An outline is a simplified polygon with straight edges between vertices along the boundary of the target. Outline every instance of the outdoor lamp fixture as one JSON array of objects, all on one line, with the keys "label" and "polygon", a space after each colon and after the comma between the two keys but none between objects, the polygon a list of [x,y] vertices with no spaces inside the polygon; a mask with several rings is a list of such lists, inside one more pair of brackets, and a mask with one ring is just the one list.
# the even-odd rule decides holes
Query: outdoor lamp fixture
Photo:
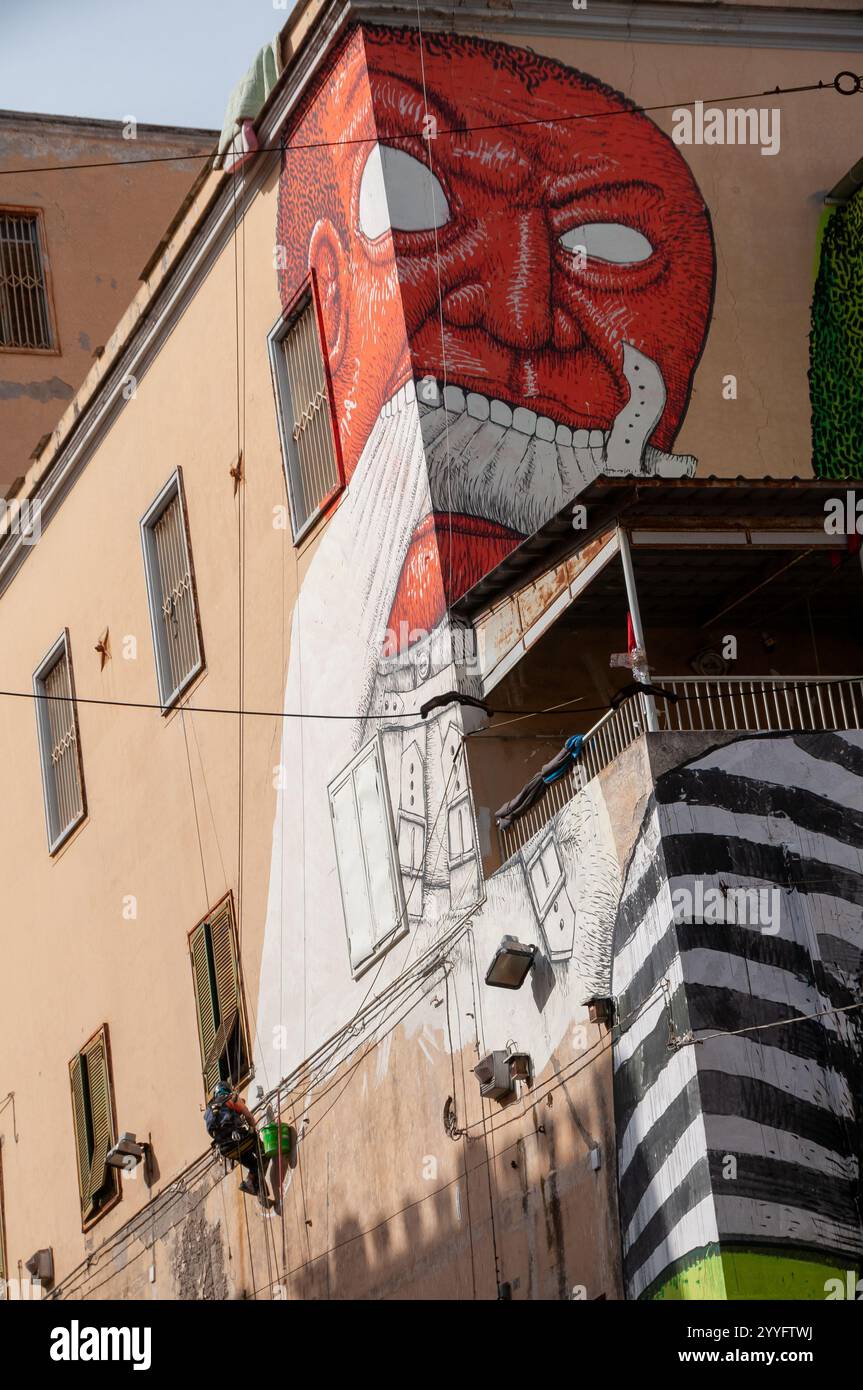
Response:
[{"label": "outdoor lamp fixture", "polygon": [[536,945],[525,945],[510,935],[504,935],[485,977],[485,983],[490,986],[508,989],[520,989],[534,964],[537,949]]},{"label": "outdoor lamp fixture", "polygon": [[129,1171],[135,1168],[145,1158],[149,1145],[145,1143],[137,1143],[135,1133],[124,1132],[107,1154],[107,1164],[113,1168],[123,1169]]},{"label": "outdoor lamp fixture", "polygon": [[54,1272],[53,1247],[47,1247],[37,1251],[25,1262],[25,1266],[32,1278],[36,1280],[42,1285],[47,1286],[54,1282]]}]

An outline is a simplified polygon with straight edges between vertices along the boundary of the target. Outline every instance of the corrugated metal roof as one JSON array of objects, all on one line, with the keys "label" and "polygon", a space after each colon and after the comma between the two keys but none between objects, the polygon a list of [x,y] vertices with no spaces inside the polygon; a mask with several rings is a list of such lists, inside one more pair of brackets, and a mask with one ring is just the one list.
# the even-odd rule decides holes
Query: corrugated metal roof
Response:
[{"label": "corrugated metal roof", "polygon": [[[467,620],[514,587],[523,584],[582,547],[593,537],[616,524],[640,528],[735,530],[755,524],[759,529],[823,528],[826,499],[843,495],[853,484],[835,480],[752,478],[644,479],[599,477],[537,532],[527,539],[453,606],[454,615]],[[587,529],[572,531],[573,505],[586,507]]]}]

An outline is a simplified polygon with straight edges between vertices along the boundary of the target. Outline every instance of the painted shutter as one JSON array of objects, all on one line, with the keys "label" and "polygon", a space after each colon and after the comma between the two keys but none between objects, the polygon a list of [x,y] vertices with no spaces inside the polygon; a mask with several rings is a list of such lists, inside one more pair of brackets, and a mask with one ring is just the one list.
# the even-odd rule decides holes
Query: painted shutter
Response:
[{"label": "painted shutter", "polygon": [[[213,963],[215,975],[215,992],[220,1020],[207,1061],[218,1063],[227,1046],[239,1015],[239,982],[235,940],[231,912],[231,902],[224,903],[210,922],[210,940],[213,945]],[[239,1076],[231,1076],[233,1083],[239,1080]]]},{"label": "painted shutter", "polygon": [[[4,1209],[3,1196],[3,1185],[2,1162],[0,1162],[0,1282],[5,1282],[7,1275],[7,1266],[5,1244]],[[0,1291],[0,1298],[4,1297],[2,1291]]]},{"label": "painted shutter", "polygon": [[106,1050],[104,1034],[100,1034],[98,1038],[88,1047],[83,1055],[87,1068],[91,1121],[93,1137],[93,1149],[87,1195],[92,1203],[105,1185],[107,1177],[107,1155],[112,1143],[111,1124],[111,1113]]},{"label": "painted shutter", "polygon": [[84,1094],[83,1058],[78,1054],[70,1065],[73,1112],[79,1188],[82,1212],[85,1217],[89,1214],[91,1205],[89,1197],[90,1173],[90,1159],[87,1134],[86,1110]]},{"label": "painted shutter", "polygon": [[206,923],[202,923],[192,934],[190,941],[203,1075],[205,1091],[209,1097],[219,1077],[218,1055],[213,1059],[213,1048],[216,1032],[215,1007],[210,977],[207,946]]}]

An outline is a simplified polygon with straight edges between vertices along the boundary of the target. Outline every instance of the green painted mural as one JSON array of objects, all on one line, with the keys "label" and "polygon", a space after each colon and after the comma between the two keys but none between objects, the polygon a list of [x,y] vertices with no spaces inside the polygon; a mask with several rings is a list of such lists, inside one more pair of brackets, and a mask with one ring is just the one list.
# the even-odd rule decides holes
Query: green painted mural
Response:
[{"label": "green painted mural", "polygon": [[817,476],[827,478],[863,478],[863,190],[859,190],[850,201],[832,215],[823,230],[820,260],[813,299],[810,344],[810,393],[812,412],[813,468]]}]

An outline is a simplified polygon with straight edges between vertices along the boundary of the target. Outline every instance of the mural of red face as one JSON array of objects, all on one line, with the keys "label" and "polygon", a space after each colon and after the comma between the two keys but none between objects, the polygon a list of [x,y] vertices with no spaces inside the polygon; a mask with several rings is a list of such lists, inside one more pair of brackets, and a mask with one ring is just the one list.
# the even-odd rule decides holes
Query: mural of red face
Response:
[{"label": "mural of red face", "polygon": [[[451,35],[426,35],[421,49],[416,32],[372,29],[354,35],[342,58],[335,92],[323,92],[292,142],[342,141],[326,150],[286,153],[281,185],[280,240],[289,245],[305,221],[308,261],[282,273],[286,301],[309,266],[317,270],[340,432],[349,475],[383,406],[407,381],[433,378],[503,409],[528,410],[586,441],[606,437],[631,394],[622,369],[625,342],[659,366],[666,395],[650,443],[669,450],[682,421],[711,311],[714,263],[709,217],[689,169],[675,146],[646,116],[626,110],[626,98],[586,75],[528,51]],[[525,529],[516,506],[508,526],[505,506],[484,512],[481,496],[466,510],[446,512],[433,487],[434,517],[420,526],[406,558],[393,618],[430,628],[446,603],[427,578],[434,546],[440,554],[444,588],[452,602],[516,545]],[[345,143],[373,133],[378,143]]]}]

